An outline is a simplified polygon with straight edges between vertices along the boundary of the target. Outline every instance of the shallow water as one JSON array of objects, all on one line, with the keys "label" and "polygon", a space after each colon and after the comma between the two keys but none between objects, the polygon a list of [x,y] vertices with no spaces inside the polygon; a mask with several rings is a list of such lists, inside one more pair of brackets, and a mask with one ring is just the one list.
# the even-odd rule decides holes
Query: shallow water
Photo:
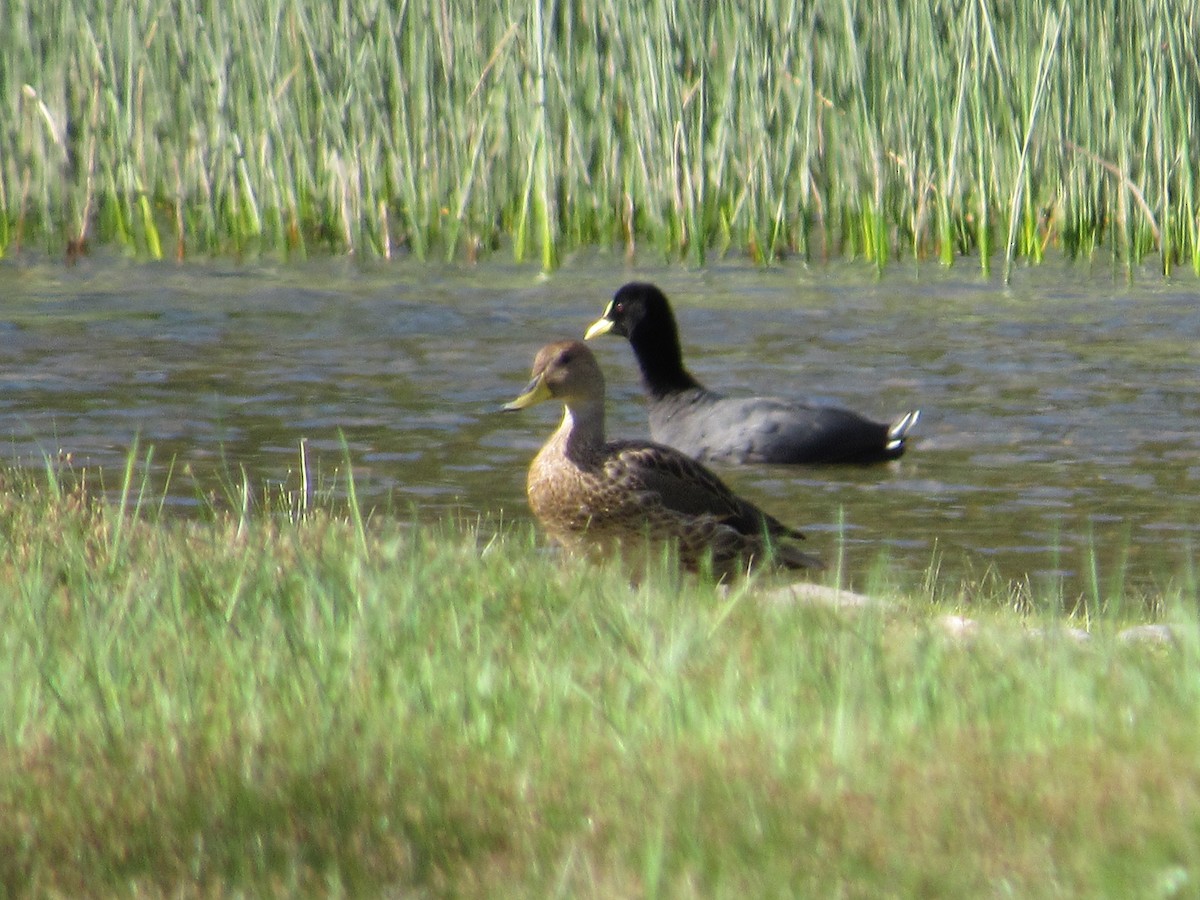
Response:
[{"label": "shallow water", "polygon": [[[733,263],[690,272],[676,266],[628,268],[618,257],[577,259],[548,279],[527,268],[491,263],[472,268],[406,264],[367,267],[337,259],[298,265],[139,265],[91,259],[76,267],[0,262],[0,430],[9,460],[41,466],[44,454],[69,454],[76,465],[100,465],[115,485],[134,439],[154,448],[151,467],[156,487],[181,511],[246,474],[258,493],[271,486],[298,487],[301,440],[315,481],[342,467],[345,436],[361,500],[432,520],[456,509],[473,516],[524,518],[523,470],[560,415],[548,406],[512,415],[496,411],[525,385],[535,349],[550,338],[580,336],[621,282],[634,278],[657,281],[675,301],[689,366],[702,381],[731,392],[763,391],[823,396],[883,419],[919,405],[924,414],[911,450],[899,463],[866,468],[722,468],[731,484],[809,534],[811,547],[832,559],[841,547],[853,582],[885,553],[892,566],[918,577],[936,558],[948,582],[993,571],[1004,580],[1063,585],[1068,597],[1090,592],[1094,566],[1102,594],[1153,587],[1190,569],[1200,507],[1200,399],[1195,380],[1200,313],[1195,282],[1115,275],[1108,269],[1049,264],[1019,272],[1010,288],[969,268],[893,267],[878,281],[864,264],[763,269]],[[609,382],[610,433],[642,437],[646,430],[632,355],[625,341],[607,337],[595,345]]]}]

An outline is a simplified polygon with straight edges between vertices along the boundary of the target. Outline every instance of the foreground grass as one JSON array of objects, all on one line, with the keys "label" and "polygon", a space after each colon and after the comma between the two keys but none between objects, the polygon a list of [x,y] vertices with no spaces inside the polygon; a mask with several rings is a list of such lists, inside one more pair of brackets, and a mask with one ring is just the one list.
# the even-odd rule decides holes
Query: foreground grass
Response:
[{"label": "foreground grass", "polygon": [[485,896],[1160,896],[1194,892],[1200,873],[1200,673],[1193,610],[1177,613],[1184,639],[1174,647],[1130,647],[1112,638],[1117,623],[1096,620],[1091,643],[1026,638],[1001,601],[973,609],[991,627],[972,643],[952,641],[931,625],[931,607],[911,598],[899,613],[855,615],[764,603],[750,590],[676,581],[664,570],[633,590],[616,570],[558,565],[520,527],[488,540],[467,526],[410,528],[311,510],[298,521],[265,514],[200,523],[136,518],[90,497],[68,479],[9,472],[0,494],[0,889],[5,895],[394,894]]},{"label": "foreground grass", "polygon": [[993,258],[1039,260],[1049,246],[1087,257],[1103,244],[1128,265],[1157,254],[1164,270],[1182,262],[1200,271],[1200,224],[1193,136],[1200,113],[1200,67],[1193,47],[1194,15],[1186,3],[1031,0],[1025,3],[788,2],[769,4],[601,1],[593,3],[442,0],[434,10],[404,2],[335,3],[234,0],[215,14],[209,4],[188,0],[168,6],[144,0],[10,0],[0,45],[0,253],[33,242],[72,252],[91,239],[149,255],[269,251],[303,255],[311,249],[472,257],[505,244],[551,269],[566,249],[595,243],[695,258],[732,248],[767,260],[784,254],[864,256],[880,265],[893,256],[976,257],[986,270]]}]

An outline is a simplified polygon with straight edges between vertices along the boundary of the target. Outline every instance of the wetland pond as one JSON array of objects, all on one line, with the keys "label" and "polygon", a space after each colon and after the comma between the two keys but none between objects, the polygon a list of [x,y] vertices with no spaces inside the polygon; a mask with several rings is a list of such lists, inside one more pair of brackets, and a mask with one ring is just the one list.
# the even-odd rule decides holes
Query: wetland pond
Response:
[{"label": "wetland pond", "polygon": [[[101,467],[107,489],[118,485],[135,439],[157,498],[182,516],[244,478],[257,494],[298,489],[302,439],[312,484],[343,469],[348,448],[360,502],[401,518],[434,521],[454,514],[491,523],[529,518],[523,492],[526,466],[562,415],[548,404],[516,415],[497,411],[527,383],[532,356],[549,339],[581,336],[620,284],[633,279],[657,282],[674,302],[689,368],[716,389],[827,398],[882,420],[919,406],[923,416],[904,459],[881,467],[718,467],[732,486],[809,535],[808,547],[832,561],[840,551],[852,585],[881,560],[916,584],[932,565],[949,584],[991,576],[1072,597],[1149,592],[1190,576],[1200,512],[1200,391],[1197,387],[1198,287],[1190,274],[1177,280],[1065,263],[1018,270],[1009,287],[964,261],[955,269],[894,264],[878,279],[866,263],[825,266],[716,264],[702,270],[637,265],[603,255],[573,261],[548,278],[531,268],[492,262],[474,267],[350,262],[142,264],[86,259],[79,266],[0,261],[0,428],[6,462],[43,467],[45,456],[69,455],[75,466]],[[593,343],[608,380],[610,436],[645,437],[647,429],[634,359],[626,341],[606,337]]]}]

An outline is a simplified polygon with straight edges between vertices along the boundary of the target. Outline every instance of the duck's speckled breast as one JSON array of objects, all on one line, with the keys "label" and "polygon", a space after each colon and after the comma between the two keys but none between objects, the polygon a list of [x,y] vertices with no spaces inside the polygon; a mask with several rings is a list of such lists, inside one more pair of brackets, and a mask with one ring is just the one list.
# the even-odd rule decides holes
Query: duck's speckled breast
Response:
[{"label": "duck's speckled breast", "polygon": [[584,549],[601,555],[613,552],[631,539],[644,543],[649,526],[647,512],[636,495],[614,483],[604,469],[604,453],[587,454],[581,459],[568,458],[556,442],[551,442],[535,458],[528,473],[527,490],[531,510],[550,538],[571,549]]}]

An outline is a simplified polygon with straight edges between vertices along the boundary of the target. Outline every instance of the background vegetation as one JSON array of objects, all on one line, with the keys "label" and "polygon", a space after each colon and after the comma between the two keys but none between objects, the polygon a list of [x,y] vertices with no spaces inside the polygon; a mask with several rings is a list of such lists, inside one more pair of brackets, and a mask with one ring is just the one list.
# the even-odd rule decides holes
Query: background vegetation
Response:
[{"label": "background vegetation", "polygon": [[1050,247],[1086,257],[1102,244],[1127,265],[1156,253],[1164,271],[1183,261],[1200,271],[1200,203],[1195,183],[1200,87],[1196,7],[1164,0],[906,3],[902,0],[672,3],[441,0],[432,6],[399,0],[350,2],[87,0],[6,0],[0,39],[0,253],[34,242],[75,253],[91,239],[148,255],[325,251],[474,257],[503,246],[552,268],[564,250],[593,243],[698,259],[733,248],[767,260],[784,254],[862,256],[880,265],[897,256],[1001,258],[1038,260]]},{"label": "background vegetation", "polygon": [[[365,519],[353,503],[283,498],[261,511],[162,521],[129,467],[124,486],[100,501],[82,473],[4,472],[0,484],[0,891],[5,896],[767,896],[1166,896],[1192,894],[1200,873],[1200,647],[1180,596],[1160,598],[1181,610],[1174,645],[1132,645],[1114,637],[1120,622],[1103,612],[1086,621],[1093,638],[1082,645],[1059,632],[1060,621],[1033,614],[1023,623],[1048,628],[1038,637],[1006,609],[1006,595],[974,596],[970,610],[985,626],[972,639],[950,638],[937,627],[929,600],[902,601],[890,610],[842,612],[766,600],[762,582],[721,589],[656,570],[634,589],[616,567],[563,566],[536,549],[526,528],[495,535],[463,523],[420,529]],[[946,597],[940,609],[968,607],[966,597]]]}]

